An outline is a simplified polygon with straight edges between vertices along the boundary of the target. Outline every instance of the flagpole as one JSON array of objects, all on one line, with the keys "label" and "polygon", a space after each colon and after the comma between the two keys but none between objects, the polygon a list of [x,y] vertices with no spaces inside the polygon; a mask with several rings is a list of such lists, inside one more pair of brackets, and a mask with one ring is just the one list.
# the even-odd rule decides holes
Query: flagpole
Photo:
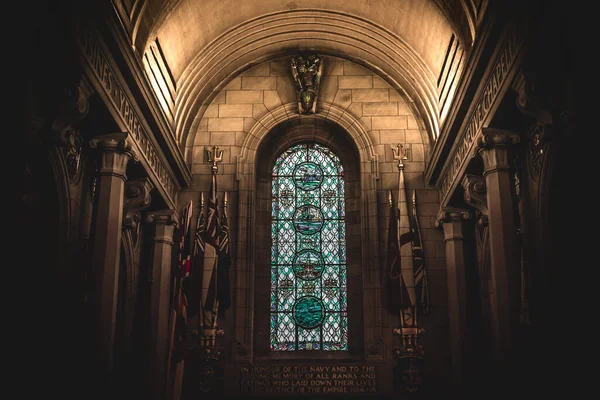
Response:
[{"label": "flagpole", "polygon": [[[218,316],[218,304],[217,295],[218,281],[219,237],[219,220],[218,205],[216,183],[216,177],[218,170],[218,162],[223,161],[223,151],[219,150],[219,146],[213,146],[213,150],[208,152],[208,159],[212,164],[211,168],[212,176],[211,189],[209,205],[209,211],[210,215],[207,223],[210,228],[209,234],[211,241],[210,245],[214,250],[215,256],[213,260],[211,279],[209,281],[209,286],[207,294],[207,303],[211,284],[213,287],[214,298],[212,306],[210,320],[207,320],[205,327],[209,328],[205,339],[208,345],[212,347],[216,346],[216,336]],[[205,305],[210,307],[210,303]]]},{"label": "flagpole", "polygon": [[[197,220],[195,238],[194,267],[194,274],[196,281],[193,289],[195,294],[198,298],[197,303],[193,306],[198,308],[197,315],[198,313],[197,324],[198,332],[201,333],[204,325],[204,308],[202,296],[202,291],[204,267],[205,241],[204,235],[205,231],[204,206],[204,195],[202,191],[200,194],[200,206]],[[204,345],[204,340],[201,334],[200,336],[200,342],[201,346]]]}]

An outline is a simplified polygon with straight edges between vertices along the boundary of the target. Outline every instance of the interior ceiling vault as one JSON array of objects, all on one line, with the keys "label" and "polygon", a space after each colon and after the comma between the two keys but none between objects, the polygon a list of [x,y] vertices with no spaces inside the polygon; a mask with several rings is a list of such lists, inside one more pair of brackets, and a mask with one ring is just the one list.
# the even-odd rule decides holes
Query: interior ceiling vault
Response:
[{"label": "interior ceiling vault", "polygon": [[349,59],[375,71],[414,101],[431,135],[436,138],[439,133],[440,113],[436,81],[443,71],[449,44],[456,39],[465,50],[470,47],[476,35],[477,22],[487,1],[480,0],[209,0],[113,0],[129,13],[132,41],[137,49],[143,50],[157,41],[176,87],[176,94],[173,123],[177,136],[183,143],[196,115],[210,102],[216,90],[244,70],[263,61],[302,50],[310,50]]}]

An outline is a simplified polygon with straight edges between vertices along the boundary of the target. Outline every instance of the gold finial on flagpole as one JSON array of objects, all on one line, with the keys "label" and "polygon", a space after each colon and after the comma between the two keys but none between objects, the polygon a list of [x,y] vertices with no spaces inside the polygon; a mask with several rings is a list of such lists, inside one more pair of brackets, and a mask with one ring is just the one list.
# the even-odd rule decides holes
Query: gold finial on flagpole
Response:
[{"label": "gold finial on flagpole", "polygon": [[393,158],[398,161],[398,166],[397,166],[399,170],[403,170],[404,169],[404,165],[403,161],[408,159],[408,154],[409,150],[408,148],[404,149],[404,146],[400,144],[397,145],[397,150],[392,148],[393,154]]},{"label": "gold finial on flagpole", "polygon": [[213,151],[207,150],[208,156],[208,161],[213,163],[211,169],[213,173],[217,173],[218,169],[217,163],[223,160],[223,150],[219,150],[219,146],[214,145],[212,150]]}]

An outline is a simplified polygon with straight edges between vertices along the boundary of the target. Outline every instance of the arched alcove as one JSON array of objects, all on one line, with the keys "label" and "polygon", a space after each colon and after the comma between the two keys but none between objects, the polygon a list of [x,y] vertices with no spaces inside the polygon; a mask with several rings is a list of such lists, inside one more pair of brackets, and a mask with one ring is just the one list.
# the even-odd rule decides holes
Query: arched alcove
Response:
[{"label": "arched alcove", "polygon": [[[255,290],[254,339],[255,359],[291,358],[298,359],[331,358],[360,359],[363,355],[361,350],[363,339],[363,313],[361,243],[361,198],[360,164],[358,150],[348,133],[337,125],[325,120],[306,120],[305,124],[291,121],[278,125],[268,133],[257,150],[256,179],[257,218],[255,223],[256,229]],[[304,351],[288,352],[274,352],[269,350],[269,303],[271,296],[271,256],[272,177],[274,163],[282,153],[290,147],[300,143],[319,144],[331,150],[340,159],[344,173],[345,195],[345,215],[347,259],[348,343],[348,351],[336,352],[308,352]]]},{"label": "arched alcove", "polygon": [[[239,348],[231,355],[238,361],[257,361],[276,358],[304,358],[308,355],[269,352],[269,308],[270,294],[272,171],[275,160],[286,149],[298,143],[317,143],[328,148],[338,156],[344,169],[345,191],[345,211],[348,281],[347,286],[349,338],[347,352],[333,352],[310,355],[309,359],[319,358],[348,359],[382,358],[382,349],[376,344],[381,335],[381,311],[379,307],[379,276],[375,174],[376,158],[369,152],[370,140],[357,124],[346,122],[347,128],[321,116],[306,116],[286,120],[267,129],[268,123],[260,123],[248,137],[238,161],[239,205],[236,290],[235,342]],[[365,287],[369,288],[369,304],[365,304]]]}]

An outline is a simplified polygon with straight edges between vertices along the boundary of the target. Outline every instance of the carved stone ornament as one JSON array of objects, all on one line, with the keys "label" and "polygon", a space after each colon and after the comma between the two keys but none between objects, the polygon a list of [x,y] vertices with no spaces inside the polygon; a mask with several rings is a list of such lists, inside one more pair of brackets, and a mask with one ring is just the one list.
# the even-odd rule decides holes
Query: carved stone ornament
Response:
[{"label": "carved stone ornament", "polygon": [[85,78],[81,78],[79,82],[74,87],[64,88],[60,96],[58,113],[52,124],[52,130],[56,132],[60,132],[67,127],[83,119],[87,114],[89,110],[89,104],[88,99],[94,91]]},{"label": "carved stone ornament", "polygon": [[544,101],[544,97],[540,92],[539,85],[533,76],[526,76],[522,72],[515,81],[514,87],[518,94],[516,101],[518,109],[525,115],[532,117],[540,124],[552,124],[553,120],[552,115]]},{"label": "carved stone ornament", "polygon": [[83,144],[78,131],[73,129],[68,129],[65,133],[65,140],[64,138],[65,146],[66,158],[67,170],[69,178],[73,183],[75,181],[79,174],[80,161],[81,157],[82,145]]},{"label": "carved stone ornament", "polygon": [[313,54],[307,55],[298,55],[293,57],[291,61],[291,69],[298,96],[298,105],[300,114],[315,114],[316,110],[316,103],[322,74],[323,62],[320,56]]},{"label": "carved stone ornament", "polygon": [[531,178],[535,181],[539,180],[546,144],[545,135],[545,127],[541,125],[535,124],[532,127],[528,135],[529,139],[528,144],[528,161],[531,173]]},{"label": "carved stone ornament", "polygon": [[90,147],[96,149],[100,150],[99,171],[99,175],[108,175],[119,176],[126,180],[125,170],[130,159],[135,162],[139,161],[138,155],[133,148],[131,140],[127,132],[118,132],[120,133],[107,134],[98,136],[91,139],[89,143]]},{"label": "carved stone ornament", "polygon": [[479,213],[478,224],[487,225],[488,221],[488,212],[485,177],[470,174],[466,174],[461,182],[464,189],[464,198],[466,203],[476,209]]},{"label": "carved stone ornament", "polygon": [[150,180],[146,178],[130,180],[125,183],[125,200],[123,212],[123,229],[130,231],[133,245],[137,245],[137,241],[139,236],[139,224],[141,220],[141,211],[147,208],[151,202],[151,197],[150,192],[154,187]]}]

